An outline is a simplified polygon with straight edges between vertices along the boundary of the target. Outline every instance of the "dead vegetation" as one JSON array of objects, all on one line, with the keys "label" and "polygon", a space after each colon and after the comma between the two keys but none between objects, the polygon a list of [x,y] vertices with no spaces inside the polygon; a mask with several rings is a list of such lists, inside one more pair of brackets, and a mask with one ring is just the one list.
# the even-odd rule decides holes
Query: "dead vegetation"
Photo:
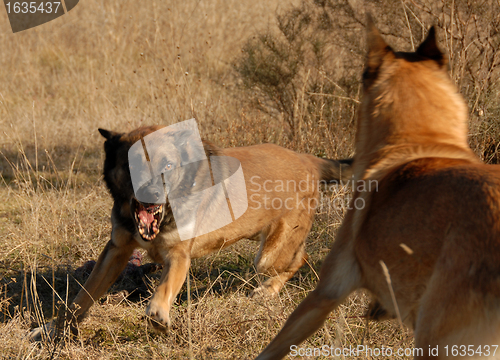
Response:
[{"label": "dead vegetation", "polygon": [[[263,278],[256,276],[252,261],[257,249],[253,242],[242,242],[222,253],[194,261],[189,277],[190,290],[185,285],[173,309],[173,327],[168,335],[154,333],[144,317],[144,308],[159,273],[152,273],[142,278],[141,290],[124,299],[100,299],[82,324],[78,337],[57,344],[31,345],[25,337],[30,328],[51,317],[73,297],[85,277],[73,271],[90,259],[96,259],[109,237],[111,200],[101,180],[102,140],[97,131],[98,127],[127,131],[144,124],[168,124],[195,117],[204,136],[224,147],[272,142],[303,152],[334,158],[352,156],[356,112],[364,50],[364,2],[332,0],[285,3],[262,1],[249,3],[240,1],[182,2],[174,0],[145,2],[86,0],[67,15],[35,29],[11,35],[7,21],[0,24],[0,72],[3,87],[0,91],[1,156],[0,251],[0,357],[8,359],[105,359],[128,358],[163,359],[251,359],[271,340],[299,301],[314,288],[319,267],[333,240],[344,210],[321,209],[308,240],[309,266],[304,267],[285,287],[278,299],[256,300],[246,296]],[[486,162],[497,163],[499,138],[498,73],[500,35],[498,2],[486,1],[481,5],[466,1],[444,2],[407,0],[399,2],[371,1],[366,3],[389,42],[399,49],[411,49],[411,44],[420,42],[430,24],[437,24],[442,46],[450,55],[450,73],[471,108],[470,144]],[[367,304],[366,294],[359,292],[330,317],[324,328],[306,342],[305,347],[365,345],[372,347],[411,348],[413,336],[395,322],[366,323],[362,317]],[[131,287],[123,280],[113,286],[112,295]],[[326,196],[349,196],[346,188]]]}]

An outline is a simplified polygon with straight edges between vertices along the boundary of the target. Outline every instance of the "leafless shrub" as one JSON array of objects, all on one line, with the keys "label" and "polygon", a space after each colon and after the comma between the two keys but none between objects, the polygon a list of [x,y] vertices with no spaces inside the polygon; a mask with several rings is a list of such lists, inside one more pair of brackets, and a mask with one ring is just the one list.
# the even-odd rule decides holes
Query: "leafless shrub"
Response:
[{"label": "leafless shrub", "polygon": [[293,138],[300,135],[301,121],[317,127],[323,120],[331,124],[335,134],[348,133],[351,140],[354,109],[359,96],[360,80],[364,58],[364,13],[369,10],[374,16],[381,31],[395,48],[413,51],[423,38],[431,25],[438,26],[442,46],[450,56],[450,75],[468,102],[471,118],[471,146],[486,162],[498,163],[500,159],[498,151],[500,125],[499,121],[498,86],[500,55],[500,4],[494,1],[473,2],[464,0],[451,2],[445,1],[438,2],[425,0],[375,1],[362,2],[343,0],[306,0],[277,14],[277,31],[268,30],[249,39],[235,67],[247,88],[252,91],[254,103],[259,109],[281,114],[290,131],[289,136]]}]

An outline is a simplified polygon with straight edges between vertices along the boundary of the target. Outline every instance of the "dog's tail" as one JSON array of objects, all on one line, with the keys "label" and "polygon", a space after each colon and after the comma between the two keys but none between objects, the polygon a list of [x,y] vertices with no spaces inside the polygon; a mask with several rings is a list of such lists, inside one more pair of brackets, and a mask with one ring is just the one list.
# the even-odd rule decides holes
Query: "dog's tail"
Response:
[{"label": "dog's tail", "polygon": [[328,183],[332,183],[346,182],[352,179],[352,164],[354,160],[353,158],[343,159],[339,160],[327,159],[319,158],[311,155],[310,159],[317,167],[319,171],[320,181]]}]

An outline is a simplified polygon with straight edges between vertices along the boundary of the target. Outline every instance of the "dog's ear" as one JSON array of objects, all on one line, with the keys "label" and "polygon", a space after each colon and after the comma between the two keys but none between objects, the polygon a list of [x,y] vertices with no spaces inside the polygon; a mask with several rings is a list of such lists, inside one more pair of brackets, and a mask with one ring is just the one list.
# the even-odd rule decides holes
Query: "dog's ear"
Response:
[{"label": "dog's ear", "polygon": [[188,130],[182,130],[174,132],[170,135],[174,137],[174,145],[178,148],[185,146],[188,140],[192,135],[194,131]]},{"label": "dog's ear", "polygon": [[423,57],[431,59],[435,61],[442,67],[446,66],[448,63],[448,58],[442,53],[437,44],[436,34],[434,25],[429,30],[428,34],[426,38],[418,48],[416,51],[417,54]]},{"label": "dog's ear", "polygon": [[116,132],[107,130],[100,128],[98,130],[101,135],[108,140],[109,140],[114,137],[119,136],[120,134]]},{"label": "dog's ear", "polygon": [[368,50],[366,67],[371,71],[375,71],[379,68],[382,63],[385,56],[389,53],[393,53],[392,49],[384,40],[381,35],[379,31],[376,27],[370,14],[371,13],[367,13],[366,21],[367,37],[367,44]]},{"label": "dog's ear", "polygon": [[179,153],[181,160],[181,166],[189,162],[190,158],[190,150],[187,145],[189,139],[193,134],[193,130],[180,130],[169,134],[169,136],[173,137],[173,144]]}]

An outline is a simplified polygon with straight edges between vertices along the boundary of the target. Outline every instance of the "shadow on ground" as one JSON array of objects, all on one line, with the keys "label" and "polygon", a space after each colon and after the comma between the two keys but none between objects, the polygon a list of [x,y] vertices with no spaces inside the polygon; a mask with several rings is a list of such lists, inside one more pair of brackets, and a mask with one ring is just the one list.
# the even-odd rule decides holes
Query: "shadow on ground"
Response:
[{"label": "shadow on ground", "polygon": [[[89,276],[96,263],[93,259],[76,268],[72,266],[39,267],[34,271],[13,269],[0,262],[0,321],[6,323],[19,312],[30,319],[32,327],[37,327],[42,322],[40,314],[43,314],[43,321],[53,318],[65,304],[70,304]],[[258,286],[258,280],[255,276],[251,255],[247,257],[239,256],[232,258],[230,262],[220,261],[207,268],[202,264],[191,268],[190,277],[191,293],[191,299],[194,303],[208,292],[219,296],[225,293],[234,292],[244,287],[249,294],[252,288]],[[159,282],[163,266],[155,263],[148,263],[142,264],[142,254],[135,250],[126,267],[120,276],[105,295],[98,302],[102,304],[117,304],[125,300],[136,303],[147,302],[152,293]],[[185,283],[177,299],[178,303],[184,303],[188,298],[187,287]]]}]

